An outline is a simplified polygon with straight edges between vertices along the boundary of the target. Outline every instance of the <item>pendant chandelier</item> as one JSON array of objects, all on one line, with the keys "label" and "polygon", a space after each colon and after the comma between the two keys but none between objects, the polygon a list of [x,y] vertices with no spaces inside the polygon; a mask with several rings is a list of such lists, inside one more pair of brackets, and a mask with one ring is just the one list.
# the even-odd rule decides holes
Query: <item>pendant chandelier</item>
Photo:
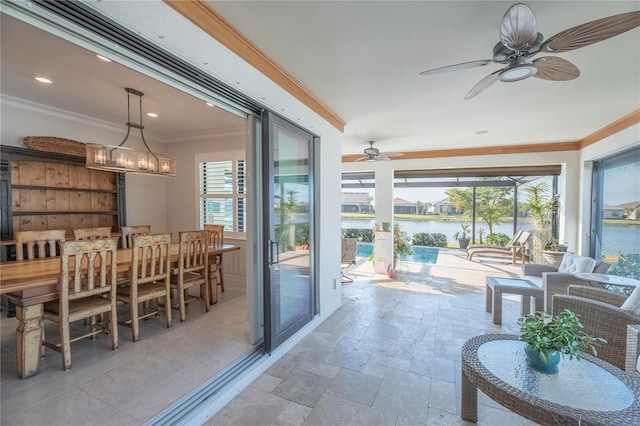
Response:
[{"label": "pendant chandelier", "polygon": [[[116,172],[131,172],[167,176],[175,176],[175,159],[162,154],[152,152],[144,138],[142,120],[143,111],[142,104],[142,99],[144,93],[131,88],[126,88],[128,109],[127,132],[124,139],[120,144],[116,146],[93,144],[86,144],[86,167],[94,169]],[[127,140],[131,132],[132,127],[140,130],[140,134],[147,151],[138,150],[127,148],[123,146]],[[139,123],[131,123],[130,100],[132,95],[139,97]]]}]

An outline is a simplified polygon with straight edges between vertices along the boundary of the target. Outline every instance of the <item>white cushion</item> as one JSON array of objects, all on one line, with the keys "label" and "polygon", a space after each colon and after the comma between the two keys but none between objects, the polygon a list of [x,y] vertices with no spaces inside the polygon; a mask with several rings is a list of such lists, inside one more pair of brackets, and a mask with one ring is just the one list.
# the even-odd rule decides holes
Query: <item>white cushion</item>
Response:
[{"label": "white cushion", "polygon": [[589,257],[581,256],[570,253],[565,253],[562,260],[557,272],[574,274],[579,273],[589,273],[593,271],[597,263],[595,259]]},{"label": "white cushion", "polygon": [[640,316],[640,285],[633,290],[633,291],[628,297],[620,308],[631,312],[635,314]]}]

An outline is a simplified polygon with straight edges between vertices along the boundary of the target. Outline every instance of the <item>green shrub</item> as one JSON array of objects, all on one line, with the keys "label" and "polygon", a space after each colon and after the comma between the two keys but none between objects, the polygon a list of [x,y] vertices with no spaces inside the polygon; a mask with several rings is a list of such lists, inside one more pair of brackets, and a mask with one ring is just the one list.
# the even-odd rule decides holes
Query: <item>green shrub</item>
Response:
[{"label": "green shrub", "polygon": [[412,242],[413,245],[423,246],[440,247],[447,247],[447,238],[445,234],[439,233],[427,233],[421,232],[413,235]]},{"label": "green shrub", "polygon": [[369,229],[351,228],[342,228],[342,238],[355,238],[359,241],[366,242],[372,242],[374,239],[374,234],[373,230]]},{"label": "green shrub", "polygon": [[493,244],[503,246],[505,246],[511,239],[509,236],[503,233],[494,233],[488,235],[485,240],[486,245],[487,244]]},{"label": "green shrub", "polygon": [[295,245],[299,246],[308,245],[309,243],[309,223],[297,223],[295,226]]},{"label": "green shrub", "polygon": [[629,253],[620,255],[619,259],[617,263],[613,264],[609,270],[609,274],[614,275],[632,278],[633,279],[640,280],[640,253]]}]

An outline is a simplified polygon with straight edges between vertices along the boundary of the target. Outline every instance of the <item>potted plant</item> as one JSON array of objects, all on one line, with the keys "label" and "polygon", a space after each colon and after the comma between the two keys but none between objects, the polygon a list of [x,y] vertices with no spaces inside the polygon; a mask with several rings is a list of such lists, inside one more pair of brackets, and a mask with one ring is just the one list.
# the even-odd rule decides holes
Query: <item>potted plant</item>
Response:
[{"label": "potted plant", "polygon": [[406,232],[402,232],[399,225],[395,224],[394,229],[394,265],[397,261],[398,256],[404,257],[413,254]]},{"label": "potted plant", "polygon": [[526,342],[525,351],[527,362],[530,366],[548,374],[558,373],[557,366],[560,360],[561,356],[568,355],[570,360],[574,357],[579,360],[584,352],[588,351],[597,356],[596,347],[603,343],[607,343],[605,339],[588,335],[582,330],[583,326],[580,322],[577,314],[566,309],[561,313],[553,318],[547,312],[539,311],[534,314],[521,317],[517,320],[521,332],[520,340]]},{"label": "potted plant", "polygon": [[464,224],[461,224],[462,231],[457,231],[459,232],[454,233],[454,239],[457,239],[459,243],[460,248],[464,250],[466,250],[469,244],[470,240],[467,235],[468,234],[470,225],[466,224],[462,223]]}]

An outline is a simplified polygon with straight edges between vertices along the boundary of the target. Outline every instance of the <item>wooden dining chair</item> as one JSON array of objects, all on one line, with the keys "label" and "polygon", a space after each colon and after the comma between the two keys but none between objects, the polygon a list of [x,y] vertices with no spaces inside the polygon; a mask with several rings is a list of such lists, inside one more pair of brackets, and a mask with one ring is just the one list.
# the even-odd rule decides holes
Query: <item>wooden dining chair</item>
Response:
[{"label": "wooden dining chair", "polygon": [[[59,256],[60,250],[60,244],[65,241],[66,235],[66,230],[39,230],[35,231],[19,231],[15,233],[16,247],[16,261],[28,260],[45,257],[55,257]],[[16,306],[13,302],[9,301],[8,306],[8,317],[15,317],[16,313]]]},{"label": "wooden dining chair", "polygon": [[111,227],[93,227],[91,228],[80,228],[72,230],[75,240],[90,240],[102,238],[111,238]]},{"label": "wooden dining chair", "polygon": [[[44,303],[43,319],[58,323],[60,339],[60,343],[54,343],[43,338],[42,344],[61,353],[64,371],[71,367],[71,343],[80,339],[88,337],[95,338],[96,334],[103,332],[109,332],[112,350],[118,348],[118,334],[116,300],[117,257],[117,238],[83,241],[69,241],[61,244],[61,263],[59,297],[57,301]],[[102,323],[91,322],[89,331],[79,336],[72,337],[70,331],[70,323],[83,319],[94,318],[104,313],[106,318]]]},{"label": "wooden dining chair", "polygon": [[171,309],[165,307],[170,306],[170,280],[171,264],[170,257],[171,233],[153,235],[135,235],[131,238],[132,244],[132,259],[130,281],[130,285],[118,287],[116,297],[118,301],[129,304],[130,318],[125,321],[119,321],[120,325],[131,327],[133,341],[139,341],[139,320],[160,314],[157,303],[152,309],[148,302],[164,298],[167,329],[172,326]]},{"label": "wooden dining chair", "polygon": [[26,259],[32,259],[44,257],[57,257],[59,254],[59,244],[65,241],[66,230],[40,230],[38,231],[20,231],[15,233],[16,247],[16,259],[19,261]]},{"label": "wooden dining chair", "polygon": [[185,321],[186,317],[186,305],[196,298],[188,293],[189,288],[200,287],[200,294],[202,295],[205,307],[205,311],[209,313],[209,302],[208,261],[209,231],[187,231],[179,233],[179,254],[177,274],[171,276],[171,287],[176,293],[176,298],[173,302],[172,307],[179,309],[181,322]]},{"label": "wooden dining chair", "polygon": [[[221,291],[224,292],[223,259],[222,253],[215,256],[214,260],[209,262],[209,271],[210,293],[210,304],[214,304],[217,303],[217,286],[221,285]],[[224,226],[222,225],[204,224],[204,231],[209,231],[210,239],[210,247],[215,248],[221,248],[224,243]]]},{"label": "wooden dining chair", "polygon": [[121,234],[122,248],[128,249],[132,247],[132,237],[138,235],[151,235],[150,225],[139,225],[135,226],[120,226]]}]

